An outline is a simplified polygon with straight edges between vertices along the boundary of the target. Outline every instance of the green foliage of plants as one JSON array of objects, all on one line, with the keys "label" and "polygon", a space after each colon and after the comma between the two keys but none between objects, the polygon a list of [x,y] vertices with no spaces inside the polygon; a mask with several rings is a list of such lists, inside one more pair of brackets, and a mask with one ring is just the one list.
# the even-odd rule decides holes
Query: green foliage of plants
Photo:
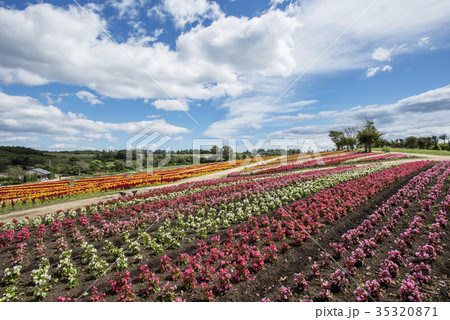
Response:
[{"label": "green foliage of plants", "polygon": [[[426,154],[433,155],[446,156],[450,156],[450,151],[444,150],[436,150],[418,149],[398,148],[391,148],[390,151],[392,152],[407,153]],[[374,148],[373,151],[383,151],[383,148]]]}]

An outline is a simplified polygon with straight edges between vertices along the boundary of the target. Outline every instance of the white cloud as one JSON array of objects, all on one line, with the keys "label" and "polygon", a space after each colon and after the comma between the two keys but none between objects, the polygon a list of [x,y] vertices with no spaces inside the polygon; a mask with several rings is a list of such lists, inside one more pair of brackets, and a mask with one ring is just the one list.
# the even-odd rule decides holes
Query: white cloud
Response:
[{"label": "white cloud", "polygon": [[430,37],[423,37],[418,40],[417,45],[420,47],[428,47],[430,44]]},{"label": "white cloud", "polygon": [[83,91],[76,92],[76,96],[81,100],[88,102],[93,105],[99,104],[103,104],[103,102],[97,98],[97,96],[87,91]]},{"label": "white cloud", "polygon": [[272,6],[276,6],[289,0],[270,0],[270,5]]},{"label": "white cloud", "polygon": [[143,6],[147,1],[145,0],[109,0],[110,5],[118,11],[118,15],[120,19],[124,16],[127,16],[131,18],[135,18],[138,14],[139,12],[139,8]]},{"label": "white cloud", "polygon": [[62,95],[56,95],[56,98],[53,98],[55,95],[49,92],[41,93],[41,95],[45,97],[47,100],[48,104],[58,104],[62,102]]},{"label": "white cloud", "polygon": [[207,28],[196,28],[187,33],[181,34],[177,41],[177,47],[184,55],[193,56],[203,60],[213,61],[217,64],[224,65],[235,72],[244,73],[252,73],[265,76],[278,75],[287,76],[291,74],[296,64],[292,54],[294,47],[293,33],[299,22],[294,17],[290,17],[285,13],[277,10],[251,19],[244,17],[227,17],[216,21]]},{"label": "white cloud", "polygon": [[188,103],[185,101],[166,99],[168,100],[157,100],[152,103],[152,105],[156,107],[157,109],[161,109],[167,111],[188,111],[189,109]]},{"label": "white cloud", "polygon": [[379,72],[390,72],[392,71],[392,67],[390,65],[386,65],[382,67],[372,67],[368,68],[367,72],[366,73],[367,78],[373,77],[374,76]]},{"label": "white cloud", "polygon": [[171,15],[175,23],[178,28],[184,28],[187,24],[191,24],[197,21],[201,21],[205,19],[215,20],[223,15],[222,11],[217,3],[213,1],[203,0],[164,0],[163,9],[166,12]]},{"label": "white cloud", "polygon": [[391,61],[391,59],[392,49],[388,49],[380,47],[379,47],[372,53],[372,57],[374,60],[381,61]]},{"label": "white cloud", "polygon": [[306,136],[323,138],[327,134],[329,129],[340,129],[345,126],[352,125],[360,125],[363,119],[373,119],[376,125],[384,135],[384,139],[404,138],[409,135],[424,136],[439,135],[443,133],[450,134],[450,85],[449,85],[402,99],[393,104],[360,106],[341,111],[335,111],[333,115],[333,123],[328,125],[316,126],[301,126],[275,132],[270,135],[274,137],[297,137]]},{"label": "white cloud", "polygon": [[36,137],[20,136],[11,136],[9,135],[4,133],[0,133],[0,143],[26,143],[30,141],[35,141],[40,140]]},{"label": "white cloud", "polygon": [[86,142],[90,142],[96,140],[102,140],[112,142],[116,141],[118,140],[114,137],[113,137],[111,133],[85,133],[78,136],[54,136],[51,140],[58,142],[70,142],[75,143]]},{"label": "white cloud", "polygon": [[315,115],[298,113],[294,115],[288,114],[302,109],[306,106],[316,103],[316,100],[298,101],[284,104],[280,103],[272,104],[275,100],[270,96],[258,96],[256,97],[250,97],[233,99],[229,99],[220,107],[223,109],[229,109],[225,119],[220,120],[213,123],[205,130],[204,135],[216,138],[225,138],[238,137],[242,136],[242,132],[249,133],[259,129],[264,125],[278,125],[285,126],[294,123],[313,119]]},{"label": "white cloud", "polygon": [[324,125],[311,125],[297,126],[289,129],[272,132],[268,137],[276,138],[313,139],[316,144],[323,150],[329,150],[335,148],[328,136],[328,130],[342,130],[343,127],[351,125],[359,126],[363,119],[370,119],[374,120],[376,127],[384,134],[383,138],[389,140],[399,138],[404,138],[410,135],[419,136],[429,136],[434,135],[438,136],[444,133],[450,134],[450,85],[429,91],[403,99],[393,104],[360,106],[341,111],[333,111],[332,123]]},{"label": "white cloud", "polygon": [[75,144],[71,144],[59,143],[58,144],[54,144],[47,147],[49,149],[54,149],[58,150],[65,149],[74,149],[78,147],[79,146]]},{"label": "white cloud", "polygon": [[[239,80],[237,74],[226,66],[193,56],[183,55],[160,42],[148,46],[147,36],[143,35],[141,41],[135,37],[130,38],[119,47],[106,36],[100,26],[107,29],[107,22],[94,11],[87,8],[89,17],[77,7],[69,5],[68,9],[58,8],[45,3],[28,6],[25,10],[8,9],[0,7],[0,77],[0,81],[7,84],[17,83],[29,85],[37,85],[53,82],[84,86],[104,96],[115,98],[139,98],[162,99],[167,98],[167,94],[161,87],[176,98],[206,99],[230,94],[234,95],[240,93],[246,87]],[[155,76],[156,82],[148,74]]]},{"label": "white cloud", "polygon": [[7,84],[21,83],[29,86],[42,85],[49,83],[48,80],[43,78],[36,73],[31,72],[20,68],[9,68],[0,66],[0,77],[1,81]]},{"label": "white cloud", "polygon": [[316,118],[316,116],[312,114],[302,114],[300,113],[296,115],[286,115],[271,117],[258,121],[262,124],[277,125],[283,125],[285,126],[293,123],[306,121],[309,120]]},{"label": "white cloud", "polygon": [[0,91],[0,132],[17,135],[22,134],[45,135],[53,137],[55,141],[63,142],[88,141],[98,140],[115,141],[115,137],[111,136],[113,132],[124,132],[128,134],[134,134],[144,129],[149,129],[170,136],[190,132],[186,128],[175,126],[168,123],[163,119],[148,121],[117,123],[111,123],[100,121],[95,121],[88,119],[83,115],[70,112],[66,113],[53,105],[45,106],[36,100],[29,97],[7,95]]}]

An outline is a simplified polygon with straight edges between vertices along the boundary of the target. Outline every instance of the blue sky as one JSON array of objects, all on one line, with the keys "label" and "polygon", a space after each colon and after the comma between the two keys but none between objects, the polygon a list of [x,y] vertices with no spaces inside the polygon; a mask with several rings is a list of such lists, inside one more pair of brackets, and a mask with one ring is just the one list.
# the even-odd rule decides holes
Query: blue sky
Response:
[{"label": "blue sky", "polygon": [[[438,0],[369,0],[310,0],[306,1],[260,0],[181,0],[35,1],[19,2],[2,0],[0,6],[0,144],[25,146],[49,150],[101,149],[124,149],[135,134],[156,132],[171,138],[160,148],[184,149],[216,143],[232,144],[242,150],[243,145],[273,147],[283,139],[291,139],[301,148],[305,142],[323,150],[334,147],[327,135],[328,130],[350,125],[360,125],[363,119],[371,118],[388,139],[403,138],[409,135],[424,136],[450,134],[450,2]],[[157,145],[159,137],[151,141]]]}]

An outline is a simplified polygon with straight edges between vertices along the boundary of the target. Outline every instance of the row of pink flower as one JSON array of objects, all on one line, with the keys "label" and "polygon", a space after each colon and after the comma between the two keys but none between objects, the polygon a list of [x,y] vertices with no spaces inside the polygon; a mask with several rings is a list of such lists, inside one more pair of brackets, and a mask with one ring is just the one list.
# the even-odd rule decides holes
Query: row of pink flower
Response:
[{"label": "row of pink flower", "polygon": [[395,153],[391,154],[384,154],[367,158],[361,159],[361,162],[378,161],[389,160],[398,159],[402,159],[407,157],[407,155],[399,153]]},{"label": "row of pink flower", "polygon": [[[421,191],[428,185],[431,179],[442,173],[447,164],[439,163],[432,168],[411,179],[407,185],[401,189],[393,196],[379,209],[367,219],[362,222],[358,228],[349,230],[342,237],[343,243],[330,243],[333,259],[340,259],[344,254],[347,251],[357,244],[359,239],[372,230],[375,226],[387,212],[389,208],[394,206],[415,187]],[[322,291],[319,292],[317,299],[327,301],[332,299],[332,291],[337,292],[341,290],[348,284],[350,275],[355,275],[357,267],[362,265],[364,258],[374,256],[374,250],[381,239],[371,238],[360,242],[356,249],[349,253],[344,265],[346,266],[346,271],[338,269],[332,274],[330,279],[322,283]],[[355,299],[358,301],[367,301],[369,296],[373,299],[381,298],[380,283],[374,280],[366,282],[365,290],[359,286],[355,292]],[[298,292],[305,292],[308,287],[308,282],[305,275],[300,273],[295,275],[294,280],[294,290]],[[320,276],[320,265],[315,261],[311,266],[310,277],[316,277]],[[327,254],[322,254],[322,267],[329,267],[331,264],[331,257]],[[290,288],[282,287],[280,290],[282,300],[286,300],[289,295]],[[399,251],[391,251],[388,256],[396,261],[395,257],[401,258]],[[417,197],[418,193],[411,193]]]},{"label": "row of pink flower", "polygon": [[[412,243],[412,240],[419,234],[424,225],[424,217],[427,211],[430,207],[421,201],[422,209],[420,214],[414,217],[413,221],[409,223],[408,228],[395,240],[398,250],[393,250],[388,252],[388,258],[383,261],[378,272],[378,276],[379,280],[367,281],[365,290],[359,286],[355,292],[355,297],[356,301],[367,301],[369,298],[377,300],[382,296],[380,290],[381,286],[388,286],[392,283],[392,278],[398,274],[400,266],[408,259],[407,252]],[[420,195],[426,186],[449,165],[446,163],[441,163],[424,173],[421,180],[416,186],[417,193],[413,192],[403,193],[406,197],[403,204],[408,204]],[[414,279],[409,274],[406,280],[404,280],[399,290],[400,297],[408,301],[420,301],[421,294],[418,290],[418,283],[414,283]],[[404,209],[401,205],[389,219],[383,230],[386,234],[395,227],[399,219],[404,214]],[[433,198],[435,194],[440,192],[445,179],[450,172],[448,168],[442,175],[440,175],[438,181],[428,196],[428,199]],[[421,263],[415,273],[420,282],[424,279],[430,279],[426,276],[421,271],[431,271],[431,267],[428,267]],[[379,237],[376,242],[380,243],[386,240],[387,237]],[[372,256],[362,251],[363,258]],[[429,245],[425,247],[429,250]]]},{"label": "row of pink flower", "polygon": [[[425,211],[430,208],[422,206],[422,212],[410,222],[407,229],[395,240],[398,250],[392,250],[388,252],[388,258],[383,261],[378,272],[378,276],[379,280],[367,281],[364,289],[360,286],[354,292],[356,301],[378,300],[382,297],[381,290],[381,286],[388,286],[392,283],[392,278],[398,274],[400,266],[407,260],[407,252],[412,243],[412,240],[419,234],[423,226]],[[393,197],[388,201],[392,207],[401,200],[397,195],[404,195],[404,205],[408,205],[417,198],[435,177],[440,176],[437,182],[433,189],[432,194],[440,192],[442,185],[442,180],[446,178],[450,170],[449,168],[441,175],[442,171],[446,169],[450,163],[439,163],[432,168],[413,179]],[[400,206],[390,217],[380,233],[375,233],[376,237],[368,240],[364,240],[358,248],[352,252],[351,257],[359,250],[360,262],[362,265],[364,258],[375,255],[373,251],[368,251],[363,248],[366,242],[372,242],[374,248],[380,243],[385,241],[389,235],[391,230],[397,225],[399,219],[404,213],[404,207]],[[400,297],[408,301],[412,301],[411,295],[420,299],[421,294],[417,291],[417,285],[411,292],[411,278],[407,278],[403,283],[399,290]],[[358,234],[358,238],[363,236],[367,232],[380,220],[381,216],[376,214],[369,222],[370,228],[363,232]],[[378,214],[386,214],[387,205],[381,208]],[[411,187],[415,185],[415,192],[411,192]],[[384,236],[378,237],[376,236],[384,233]],[[348,272],[353,275],[352,269]],[[347,264],[348,260],[346,260],[346,267],[349,268]]]},{"label": "row of pink flower", "polygon": [[[410,271],[406,275],[399,290],[400,296],[406,301],[421,301],[423,296],[419,290],[422,285],[430,282],[431,280],[432,262],[437,259],[438,252],[442,250],[442,238],[446,233],[442,230],[448,225],[448,208],[450,208],[450,192],[439,205],[440,209],[435,218],[435,222],[428,227],[428,235],[426,238],[426,244],[417,248],[414,255],[418,260],[409,264]],[[439,177],[438,182],[432,189],[427,200],[422,201],[422,214],[431,209],[431,205],[434,204],[443,186],[446,179],[450,174],[450,168],[443,175]]]}]

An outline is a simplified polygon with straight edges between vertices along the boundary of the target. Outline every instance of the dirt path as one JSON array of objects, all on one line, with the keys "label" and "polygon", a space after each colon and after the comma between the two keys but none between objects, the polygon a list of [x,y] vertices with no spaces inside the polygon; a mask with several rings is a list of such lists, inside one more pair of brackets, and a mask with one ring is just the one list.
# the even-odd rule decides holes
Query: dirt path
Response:
[{"label": "dirt path", "polygon": [[[23,210],[19,210],[6,213],[0,215],[0,222],[8,222],[14,219],[21,219],[27,217],[32,217],[49,213],[53,213],[59,210],[77,209],[88,205],[95,204],[101,201],[105,201],[119,197],[120,193],[119,192],[106,195],[83,199],[69,200],[59,203]],[[172,186],[190,182],[209,180],[221,178],[225,177],[231,173],[243,170],[250,167],[260,165],[264,161],[260,161],[243,166],[200,176],[184,179],[171,183],[161,185],[139,188],[137,194],[140,194],[152,189],[165,187],[168,186]],[[279,158],[270,159],[270,161],[281,158],[280,156]]]}]

